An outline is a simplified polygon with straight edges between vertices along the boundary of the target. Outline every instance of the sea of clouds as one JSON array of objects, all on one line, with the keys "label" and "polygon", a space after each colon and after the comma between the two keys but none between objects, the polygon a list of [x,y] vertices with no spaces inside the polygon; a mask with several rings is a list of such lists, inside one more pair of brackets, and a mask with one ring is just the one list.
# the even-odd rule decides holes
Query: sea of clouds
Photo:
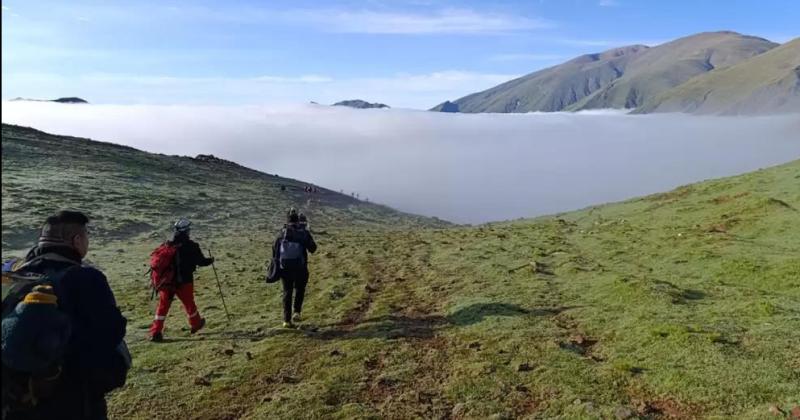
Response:
[{"label": "sea of clouds", "polygon": [[217,106],[73,105],[42,102],[3,101],[2,122],[33,127],[48,132],[123,144],[151,152],[184,155],[211,154],[266,172],[303,180],[335,190],[358,193],[362,197],[406,211],[464,223],[477,223],[554,213],[666,190],[687,183],[746,172],[800,158],[800,115],[753,117],[703,117],[678,114],[630,115],[614,111],[513,114],[453,114],[399,109],[363,110],[310,104],[281,106]]}]

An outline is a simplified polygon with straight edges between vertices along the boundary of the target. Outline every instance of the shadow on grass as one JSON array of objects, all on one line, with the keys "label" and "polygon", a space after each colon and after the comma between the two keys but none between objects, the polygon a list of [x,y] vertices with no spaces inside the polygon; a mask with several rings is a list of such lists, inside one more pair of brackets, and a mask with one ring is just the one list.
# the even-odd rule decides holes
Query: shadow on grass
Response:
[{"label": "shadow on grass", "polygon": [[516,305],[501,303],[483,303],[468,306],[457,311],[447,316],[448,323],[455,326],[466,326],[478,323],[490,316],[520,316],[524,315],[543,316],[555,315],[569,308],[550,308],[526,309]]},{"label": "shadow on grass", "polygon": [[501,303],[481,303],[467,306],[446,316],[438,315],[410,316],[392,314],[366,319],[354,325],[349,325],[345,323],[329,324],[322,327],[333,327],[319,331],[311,331],[306,333],[310,336],[324,340],[341,339],[372,338],[392,339],[407,338],[432,338],[438,331],[450,328],[464,327],[482,322],[488,317],[539,316],[552,316],[575,307],[566,307],[527,309],[516,305]]},{"label": "shadow on grass", "polygon": [[298,329],[276,328],[266,329],[262,331],[223,331],[205,332],[191,337],[165,337],[161,344],[189,342],[244,340],[258,341],[286,334],[297,334],[312,338],[326,340],[342,339],[377,338],[389,340],[405,338],[410,339],[421,339],[432,338],[440,330],[463,327],[479,323],[490,317],[506,317],[527,316],[540,317],[557,315],[564,311],[578,307],[563,307],[526,309],[516,305],[501,303],[480,303],[464,307],[446,316],[434,314],[430,315],[412,316],[393,314],[365,319],[354,325],[343,322],[306,327],[302,326]]}]

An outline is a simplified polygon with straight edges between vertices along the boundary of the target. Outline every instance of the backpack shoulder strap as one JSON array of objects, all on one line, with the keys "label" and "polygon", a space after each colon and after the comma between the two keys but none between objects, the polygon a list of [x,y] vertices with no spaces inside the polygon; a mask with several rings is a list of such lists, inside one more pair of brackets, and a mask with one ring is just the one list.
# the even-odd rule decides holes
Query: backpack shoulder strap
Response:
[{"label": "backpack shoulder strap", "polygon": [[180,250],[183,244],[182,242],[176,241],[168,241],[164,243],[173,249],[174,254],[173,255],[172,265],[172,269],[174,273],[174,282],[178,283],[182,283],[180,264],[181,266]]},{"label": "backpack shoulder strap", "polygon": [[71,271],[81,267],[76,264],[60,270],[48,270],[44,273],[27,272],[23,267],[17,270],[3,275],[3,282],[8,283],[8,289],[3,291],[2,306],[2,317],[8,315],[33,287],[40,285],[47,285],[52,286]]},{"label": "backpack shoulder strap", "polygon": [[15,272],[19,272],[24,270],[32,265],[33,263],[45,260],[55,261],[68,263],[75,266],[81,265],[78,262],[55,253],[45,253],[30,260],[24,263],[16,268]]}]

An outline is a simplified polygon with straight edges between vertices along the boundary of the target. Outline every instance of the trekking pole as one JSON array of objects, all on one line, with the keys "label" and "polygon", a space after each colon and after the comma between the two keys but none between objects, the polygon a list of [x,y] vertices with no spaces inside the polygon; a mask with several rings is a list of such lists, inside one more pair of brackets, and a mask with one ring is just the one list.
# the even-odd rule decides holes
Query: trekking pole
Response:
[{"label": "trekking pole", "polygon": [[[212,268],[215,275],[216,282],[218,286],[218,288],[223,306],[229,323],[231,322],[231,318],[230,313],[229,313],[225,302],[224,297],[219,279],[214,263],[212,261]],[[209,249],[209,254],[212,259],[214,257],[213,256],[211,252],[211,249]]]}]

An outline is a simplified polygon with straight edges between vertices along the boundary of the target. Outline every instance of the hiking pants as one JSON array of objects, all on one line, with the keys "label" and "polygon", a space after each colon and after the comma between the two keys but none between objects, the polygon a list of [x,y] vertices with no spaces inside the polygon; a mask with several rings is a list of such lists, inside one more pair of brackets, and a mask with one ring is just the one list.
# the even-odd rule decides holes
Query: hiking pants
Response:
[{"label": "hiking pants", "polygon": [[[305,289],[307,284],[309,275],[307,269],[281,273],[281,278],[283,289],[283,318],[285,322],[290,322],[293,308],[296,313],[301,313],[305,293]],[[293,292],[295,293],[294,302],[292,302]]]},{"label": "hiking pants", "polygon": [[191,328],[198,328],[201,322],[201,318],[194,300],[194,296],[193,283],[186,283],[178,286],[174,289],[163,289],[158,291],[159,300],[153,323],[150,328],[150,336],[163,331],[166,317],[169,311],[172,301],[176,295],[181,301],[188,316]]}]

